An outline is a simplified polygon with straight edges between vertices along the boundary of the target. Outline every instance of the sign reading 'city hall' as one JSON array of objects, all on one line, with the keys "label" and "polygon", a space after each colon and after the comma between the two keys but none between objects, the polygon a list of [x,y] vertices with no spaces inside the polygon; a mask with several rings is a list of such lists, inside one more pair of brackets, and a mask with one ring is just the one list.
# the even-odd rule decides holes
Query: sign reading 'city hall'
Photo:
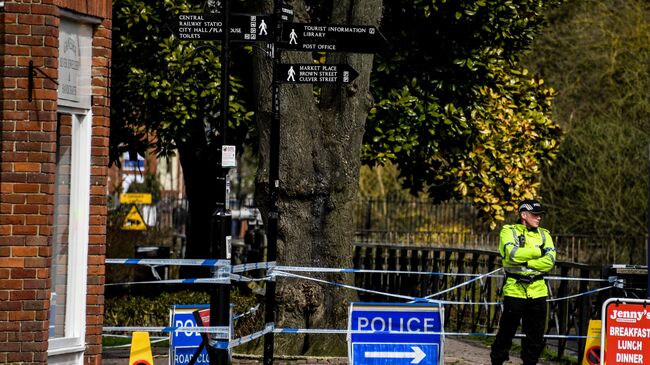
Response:
[{"label": "sign reading 'city hall'", "polygon": [[[215,13],[205,13],[199,14],[186,13],[178,15],[178,20],[172,26],[174,32],[180,40],[196,40],[211,41],[223,39],[223,15]],[[233,14],[230,17],[230,36],[231,41],[269,41],[271,38],[269,31],[271,27],[271,17],[267,15]]]}]

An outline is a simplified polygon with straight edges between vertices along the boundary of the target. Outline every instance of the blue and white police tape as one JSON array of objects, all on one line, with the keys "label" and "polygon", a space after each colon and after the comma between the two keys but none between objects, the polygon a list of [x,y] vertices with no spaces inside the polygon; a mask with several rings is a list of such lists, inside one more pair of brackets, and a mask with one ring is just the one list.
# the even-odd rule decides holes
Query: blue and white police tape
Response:
[{"label": "blue and white police tape", "polygon": [[124,259],[116,258],[107,258],[105,261],[106,264],[115,264],[138,265],[153,265],[188,266],[197,266],[220,267],[230,267],[230,260],[220,259],[146,259],[128,258]]},{"label": "blue and white police tape", "polygon": [[274,327],[273,324],[267,324],[264,330],[259,331],[249,335],[243,336],[239,338],[230,340],[229,341],[223,340],[218,340],[210,339],[208,344],[212,347],[219,349],[231,349],[235,347],[246,343],[261,337],[268,333],[272,332]]},{"label": "blue and white police tape", "polygon": [[[163,337],[157,336],[151,336],[150,339],[151,344],[167,341],[170,340],[168,336]],[[131,342],[126,344],[120,345],[115,345],[109,346],[103,345],[102,348],[105,349],[110,349],[127,348],[132,346]],[[104,337],[109,337],[126,338],[131,339],[133,335],[121,335],[107,334],[103,334]]]},{"label": "blue and white police tape", "polygon": [[606,279],[586,278],[563,277],[557,276],[547,276],[543,278],[545,279],[543,280],[563,281],[561,280],[572,281],[580,281],[599,282],[608,282],[608,280]]},{"label": "blue and white police tape", "polygon": [[[484,274],[460,273],[455,273],[411,271],[389,270],[363,269],[341,268],[328,268],[312,267],[290,266],[276,266],[274,269],[285,272],[311,272],[334,273],[356,273],[379,274],[395,274],[412,275],[435,276],[449,276],[472,277],[503,277],[505,275],[493,273],[500,270],[499,268],[492,273]],[[547,276],[544,280],[559,280],[582,281],[605,282],[609,280],[605,279],[581,278],[551,276]]]},{"label": "blue and white police tape", "polygon": [[437,293],[432,294],[425,297],[423,298],[427,300],[445,293],[451,291],[452,291],[461,287],[469,284],[477,280],[493,275],[502,270],[504,269],[502,268],[498,268],[488,273],[478,276],[463,283],[461,283],[453,287],[444,290]]},{"label": "blue and white police tape", "polygon": [[172,279],[166,280],[144,281],[132,282],[112,283],[108,283],[104,286],[123,286],[128,285],[151,284],[230,284],[230,278],[193,278],[191,279]]},{"label": "blue and white police tape", "polygon": [[104,286],[121,286],[143,284],[229,284],[233,281],[244,282],[259,282],[272,280],[272,277],[252,278],[237,274],[227,274],[229,277],[203,278],[173,279],[149,281],[126,282],[116,283],[108,283]]},{"label": "blue and white police tape", "polygon": [[167,326],[159,327],[151,326],[153,327],[139,326],[125,326],[121,327],[103,327],[102,332],[151,332],[160,333],[183,332],[191,332],[208,333],[213,334],[216,338],[227,339],[229,338],[230,328],[226,326],[208,326],[204,327],[188,326]]},{"label": "blue and white police tape", "polygon": [[[460,284],[437,293],[422,298],[397,294],[389,293],[361,288],[354,286],[301,275],[279,271],[277,268],[271,272],[271,276],[277,276],[302,279],[314,281],[339,287],[355,290],[362,292],[403,299],[413,302],[431,302],[445,304],[456,304],[479,305],[501,305],[503,302],[472,302],[450,301],[431,299],[435,296],[446,293],[450,291],[455,290],[470,283],[488,276],[494,275],[497,272],[503,268],[500,268],[488,273],[479,276]],[[603,288],[593,291],[589,291],[561,298],[550,299],[547,301],[553,301],[564,300],[579,296],[591,294],[596,291],[604,290],[607,288]]]},{"label": "blue and white police tape", "polygon": [[258,304],[255,306],[250,308],[247,312],[237,315],[233,316],[233,320],[237,320],[244,317],[248,316],[255,313],[259,310],[260,304]]},{"label": "blue and white police tape", "polygon": [[[276,328],[272,331],[275,333],[302,334],[422,334],[422,331],[378,331],[360,330],[338,329],[306,329],[284,328]],[[457,332],[437,331],[433,332],[426,332],[427,334],[432,335],[457,336],[463,336],[486,337],[496,336],[496,333]],[[552,335],[548,334],[543,337],[554,339],[573,339],[600,338],[596,336],[561,335]],[[514,336],[522,338],[525,337],[525,334],[517,334]]]},{"label": "blue and white police tape", "polygon": [[260,278],[253,278],[237,274],[230,274],[230,278],[232,281],[245,282],[256,282],[267,281],[271,281],[274,279],[270,276],[268,276]]},{"label": "blue and white police tape", "polygon": [[328,281],[311,277],[281,271],[275,270],[270,274],[273,276],[279,276],[284,277],[304,279],[327,284],[335,286],[359,291],[368,293],[382,295],[402,299],[408,300],[423,301],[435,302],[435,301],[422,298],[418,298],[410,296],[389,293],[366,289],[357,287],[350,285]]},{"label": "blue and white police tape", "polygon": [[[431,276],[450,276],[473,277],[503,277],[503,275],[489,274],[453,273],[422,271],[379,270],[371,269],[335,268],[310,267],[292,266],[278,266],[276,262],[260,262],[235,265],[231,266],[231,272],[235,273],[261,269],[268,270],[276,269],[280,271],[289,272],[312,272],[335,273],[353,273],[386,274],[420,275]],[[119,259],[106,259],[107,264],[151,265],[165,266],[166,265],[189,266],[209,266],[226,267],[230,266],[230,260],[204,259],[139,259],[135,258]],[[605,279],[547,276],[544,280],[559,280],[582,281],[607,282],[612,280]]]},{"label": "blue and white police tape", "polygon": [[249,335],[243,336],[239,338],[231,340],[229,345],[231,349],[232,348],[246,343],[261,337],[268,333],[274,332],[274,324],[271,323],[266,325],[264,329]]},{"label": "blue and white police tape", "polygon": [[357,273],[380,274],[394,274],[413,275],[436,276],[465,276],[469,277],[480,276],[483,274],[457,273],[429,272],[415,271],[384,270],[367,269],[335,268],[304,267],[295,266],[277,266],[276,269],[280,271],[289,272],[311,272],[334,273]]},{"label": "blue and white police tape", "polygon": [[236,265],[232,266],[232,268],[231,272],[234,273],[249,271],[261,269],[271,269],[277,266],[275,261],[270,261],[272,262],[265,262],[249,263]]},{"label": "blue and white police tape", "polygon": [[585,295],[589,295],[597,292],[613,288],[615,286],[607,286],[609,287],[604,287],[575,294],[563,297],[557,298],[551,298],[547,299],[547,302],[551,302],[556,301],[565,300]]}]

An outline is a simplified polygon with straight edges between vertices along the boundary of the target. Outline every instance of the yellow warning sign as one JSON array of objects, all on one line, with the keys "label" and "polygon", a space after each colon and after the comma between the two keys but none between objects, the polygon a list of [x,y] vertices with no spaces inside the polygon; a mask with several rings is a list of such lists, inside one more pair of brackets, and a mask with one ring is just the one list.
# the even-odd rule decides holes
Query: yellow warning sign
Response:
[{"label": "yellow warning sign", "polygon": [[135,205],[133,205],[123,221],[122,230],[146,230],[147,228],[146,224],[145,224],[141,215]]},{"label": "yellow warning sign", "polygon": [[148,332],[137,332],[133,332],[130,354],[129,365],[154,365],[153,360],[151,348],[150,340]]},{"label": "yellow warning sign", "polygon": [[120,195],[120,204],[152,204],[152,193],[124,193]]},{"label": "yellow warning sign", "polygon": [[601,320],[590,320],[589,322],[587,336],[583,358],[581,365],[596,365],[600,364],[601,351],[600,347],[601,341]]}]

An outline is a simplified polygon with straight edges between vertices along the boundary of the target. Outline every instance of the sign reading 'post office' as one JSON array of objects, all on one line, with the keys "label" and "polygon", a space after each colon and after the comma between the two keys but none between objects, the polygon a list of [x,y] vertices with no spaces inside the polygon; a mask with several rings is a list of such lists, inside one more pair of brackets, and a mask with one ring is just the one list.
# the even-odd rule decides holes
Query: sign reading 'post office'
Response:
[{"label": "sign reading 'post office'", "polygon": [[369,53],[373,53],[386,41],[377,28],[373,26],[353,25],[321,25],[302,23],[289,23],[282,23],[282,42],[276,46],[292,50],[305,51],[340,52]]}]

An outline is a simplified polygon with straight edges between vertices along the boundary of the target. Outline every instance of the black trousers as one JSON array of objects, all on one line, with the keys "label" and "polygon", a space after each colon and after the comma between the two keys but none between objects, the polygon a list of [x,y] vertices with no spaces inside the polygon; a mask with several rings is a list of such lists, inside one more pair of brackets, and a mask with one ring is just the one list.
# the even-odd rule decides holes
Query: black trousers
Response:
[{"label": "black trousers", "polygon": [[536,364],[544,348],[544,334],[546,325],[548,306],[546,301],[546,297],[531,299],[518,298],[505,296],[504,299],[504,310],[501,317],[499,327],[496,338],[491,348],[491,356],[492,365],[500,365],[509,359],[509,352],[511,348],[513,338],[520,323],[522,324],[522,332],[526,335],[522,340],[521,358],[524,365],[532,365]]}]

